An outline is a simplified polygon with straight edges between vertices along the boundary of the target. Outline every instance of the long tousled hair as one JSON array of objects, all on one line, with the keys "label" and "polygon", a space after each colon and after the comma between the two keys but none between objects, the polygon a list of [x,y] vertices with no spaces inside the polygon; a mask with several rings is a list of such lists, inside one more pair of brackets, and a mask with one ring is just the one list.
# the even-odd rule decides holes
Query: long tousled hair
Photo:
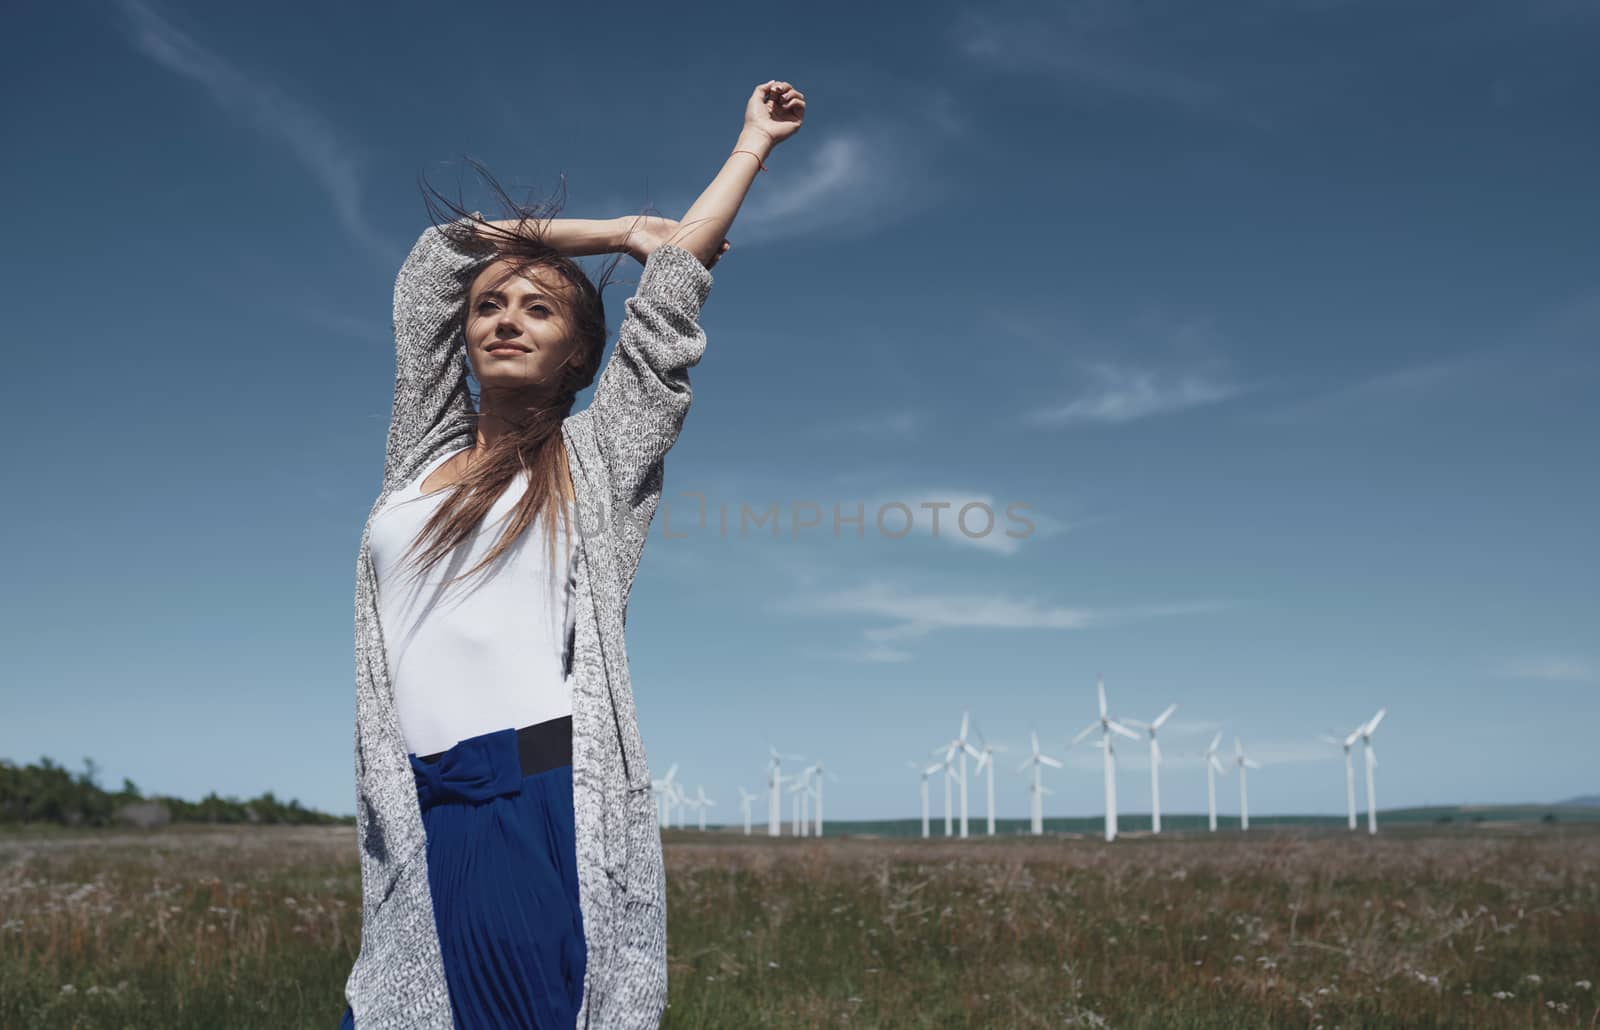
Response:
[{"label": "long tousled hair", "polygon": [[[493,563],[541,516],[544,520],[548,552],[554,564],[559,526],[570,533],[571,523],[566,502],[572,487],[561,428],[579,392],[595,381],[608,334],[602,294],[623,254],[605,263],[598,287],[580,265],[545,242],[545,230],[563,204],[554,201],[531,205],[517,204],[479,162],[466,158],[498,198],[515,228],[503,229],[441,194],[421,177],[424,200],[432,222],[446,237],[468,249],[483,252],[486,241],[493,248],[493,259],[504,259],[509,267],[491,286],[496,287],[539,266],[552,270],[565,287],[554,301],[565,316],[578,347],[549,381],[529,385],[526,404],[496,412],[516,426],[499,437],[457,483],[441,489],[447,494],[407,550],[419,572],[425,572],[472,535],[500,496],[522,472],[528,474],[528,485],[494,548],[474,567],[447,582],[464,578]],[[464,336],[467,311],[464,301],[457,326],[458,356],[465,363]],[[472,407],[480,412],[481,390]]]}]

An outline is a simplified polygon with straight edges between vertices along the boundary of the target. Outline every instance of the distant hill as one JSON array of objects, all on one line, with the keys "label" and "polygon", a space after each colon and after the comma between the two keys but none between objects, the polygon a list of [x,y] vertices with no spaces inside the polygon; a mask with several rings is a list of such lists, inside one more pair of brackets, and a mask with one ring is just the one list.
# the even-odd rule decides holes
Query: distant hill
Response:
[{"label": "distant hill", "polygon": [[1567,799],[1558,803],[1559,805],[1566,806],[1600,808],[1600,794],[1591,794],[1587,795],[1582,795]]}]

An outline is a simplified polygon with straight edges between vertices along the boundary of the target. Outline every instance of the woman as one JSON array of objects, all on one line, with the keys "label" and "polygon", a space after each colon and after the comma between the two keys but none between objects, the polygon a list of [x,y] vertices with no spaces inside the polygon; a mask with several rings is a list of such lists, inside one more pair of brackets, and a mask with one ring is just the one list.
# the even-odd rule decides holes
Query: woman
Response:
[{"label": "woman", "polygon": [[[346,985],[345,1028],[655,1027],[666,1003],[664,874],[648,768],[635,716],[623,632],[628,593],[661,492],[663,458],[679,434],[690,400],[688,369],[700,360],[706,338],[696,321],[737,209],[773,147],[800,129],[806,101],[788,82],[768,81],[750,95],[736,148],[682,220],[485,220],[473,213],[424,232],[400,271],[395,290],[396,384],[382,488],[362,536],[356,587],[357,689],[355,748],[363,902],[362,944]],[[606,331],[599,294],[570,255],[627,252],[645,265],[610,359],[596,379]],[[569,415],[577,391],[594,382],[596,392],[584,411]],[[482,386],[476,410],[466,389],[468,367]]]}]

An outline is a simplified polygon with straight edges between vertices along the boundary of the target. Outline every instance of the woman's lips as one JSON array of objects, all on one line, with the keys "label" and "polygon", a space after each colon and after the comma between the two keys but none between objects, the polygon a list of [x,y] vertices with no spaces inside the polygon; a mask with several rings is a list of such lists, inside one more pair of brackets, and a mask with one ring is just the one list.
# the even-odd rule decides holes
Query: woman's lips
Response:
[{"label": "woman's lips", "polygon": [[530,349],[519,345],[509,344],[500,344],[488,348],[488,352],[492,354],[498,353],[511,354],[528,353]]}]

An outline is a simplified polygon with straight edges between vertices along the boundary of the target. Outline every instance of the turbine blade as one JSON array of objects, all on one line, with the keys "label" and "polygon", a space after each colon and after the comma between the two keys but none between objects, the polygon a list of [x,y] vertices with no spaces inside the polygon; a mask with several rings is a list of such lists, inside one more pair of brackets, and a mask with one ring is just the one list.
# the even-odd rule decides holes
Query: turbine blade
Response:
[{"label": "turbine blade", "polygon": [[1085,739],[1101,725],[1097,722],[1091,724],[1070,740],[1072,745],[1076,745]]},{"label": "turbine blade", "polygon": [[1139,735],[1118,722],[1108,720],[1107,725],[1110,730],[1120,734],[1131,739],[1138,740]]},{"label": "turbine blade", "polygon": [[1242,763],[1249,768],[1256,769],[1260,769],[1262,766],[1256,761],[1249,758],[1245,758]]},{"label": "turbine blade", "polygon": [[1159,729],[1170,717],[1175,712],[1178,707],[1177,703],[1172,703],[1151,723],[1153,729]]},{"label": "turbine blade", "polygon": [[1374,716],[1366,726],[1365,734],[1369,735],[1375,731],[1377,727],[1384,717],[1387,711],[1386,707],[1380,709]]},{"label": "turbine blade", "polygon": [[1210,752],[1214,753],[1219,749],[1223,734],[1219,729],[1207,750]]},{"label": "turbine blade", "polygon": [[1097,681],[1097,688],[1099,708],[1100,714],[1103,719],[1107,714],[1107,703],[1105,691],[1103,685],[1103,681]]},{"label": "turbine blade", "polygon": [[1032,749],[1034,754],[1038,754],[1040,750],[1036,731],[1030,731],[1030,735],[1032,743]]},{"label": "turbine blade", "polygon": [[1038,758],[1040,762],[1051,767],[1058,768],[1063,768],[1063,764],[1059,761],[1051,757],[1042,755]]}]

